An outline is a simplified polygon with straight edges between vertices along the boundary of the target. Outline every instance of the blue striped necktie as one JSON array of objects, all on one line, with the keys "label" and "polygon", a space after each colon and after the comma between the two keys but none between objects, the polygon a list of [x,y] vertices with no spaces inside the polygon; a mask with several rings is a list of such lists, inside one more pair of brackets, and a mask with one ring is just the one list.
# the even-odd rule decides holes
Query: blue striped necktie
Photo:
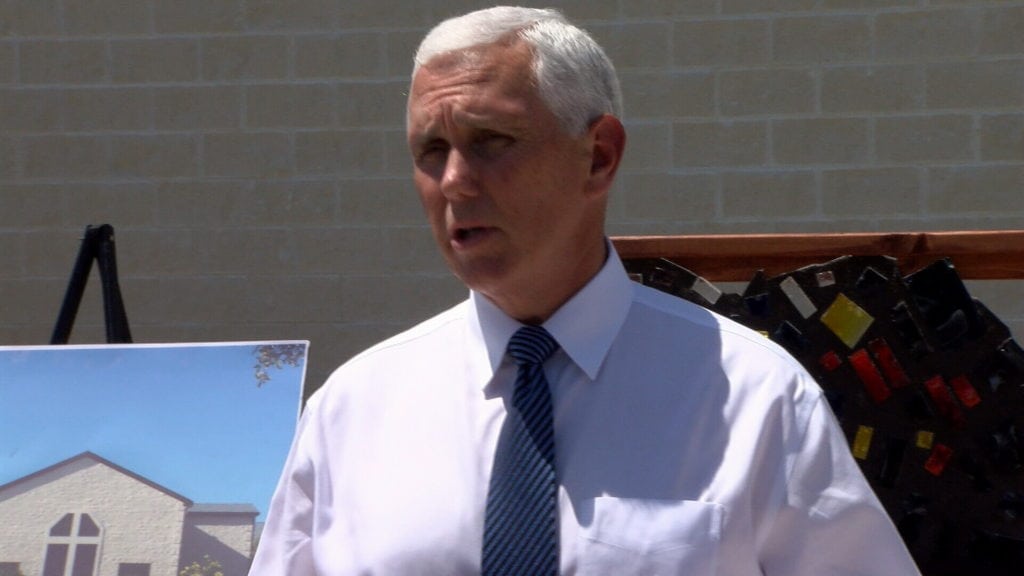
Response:
[{"label": "blue striped necktie", "polygon": [[559,568],[557,481],[554,457],[554,440],[551,395],[542,365],[559,346],[552,336],[541,326],[525,326],[516,332],[509,341],[508,353],[518,365],[512,405],[500,432],[490,481],[486,510],[482,559],[482,576],[515,575],[557,575]]}]

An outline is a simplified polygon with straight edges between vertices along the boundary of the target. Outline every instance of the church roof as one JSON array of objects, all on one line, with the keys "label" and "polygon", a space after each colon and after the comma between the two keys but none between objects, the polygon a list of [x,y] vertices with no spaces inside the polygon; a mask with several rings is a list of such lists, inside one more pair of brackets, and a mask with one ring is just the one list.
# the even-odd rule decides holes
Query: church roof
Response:
[{"label": "church roof", "polygon": [[12,488],[22,485],[28,482],[85,460],[92,461],[110,468],[171,497],[180,501],[190,508],[195,504],[191,500],[147,478],[89,451],[85,451],[76,455],[41,469],[0,486],[0,495]]}]

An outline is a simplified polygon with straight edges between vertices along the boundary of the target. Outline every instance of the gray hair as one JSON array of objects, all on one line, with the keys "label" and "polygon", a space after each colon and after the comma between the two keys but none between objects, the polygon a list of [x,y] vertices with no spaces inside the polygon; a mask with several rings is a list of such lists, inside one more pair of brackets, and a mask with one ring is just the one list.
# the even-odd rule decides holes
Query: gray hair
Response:
[{"label": "gray hair", "polygon": [[430,31],[422,41],[414,57],[413,78],[420,67],[439,55],[496,43],[513,34],[527,43],[533,51],[533,72],[540,97],[560,121],[564,130],[571,135],[582,135],[594,119],[606,113],[621,117],[623,105],[620,86],[613,65],[600,46],[584,31],[572,24],[557,10],[500,6],[472,12],[443,21]]}]

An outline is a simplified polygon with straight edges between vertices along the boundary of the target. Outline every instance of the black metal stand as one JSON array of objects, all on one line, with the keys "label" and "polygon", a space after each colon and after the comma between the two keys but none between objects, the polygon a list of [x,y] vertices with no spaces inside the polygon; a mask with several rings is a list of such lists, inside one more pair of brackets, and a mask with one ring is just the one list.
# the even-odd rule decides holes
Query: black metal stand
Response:
[{"label": "black metal stand", "polygon": [[81,302],[93,261],[97,262],[101,280],[107,341],[109,343],[131,343],[132,341],[124,305],[118,282],[113,227],[108,224],[97,226],[87,226],[83,240],[50,342],[52,344],[67,344]]}]

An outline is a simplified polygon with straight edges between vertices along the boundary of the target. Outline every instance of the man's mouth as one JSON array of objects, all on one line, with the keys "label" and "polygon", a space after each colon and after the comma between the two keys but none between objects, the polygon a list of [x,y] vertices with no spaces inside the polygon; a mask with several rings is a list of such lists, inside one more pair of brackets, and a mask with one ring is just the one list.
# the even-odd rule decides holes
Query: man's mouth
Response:
[{"label": "man's mouth", "polygon": [[454,242],[461,245],[466,245],[484,236],[489,229],[484,227],[467,227],[463,228],[459,228],[454,231],[453,238]]}]

